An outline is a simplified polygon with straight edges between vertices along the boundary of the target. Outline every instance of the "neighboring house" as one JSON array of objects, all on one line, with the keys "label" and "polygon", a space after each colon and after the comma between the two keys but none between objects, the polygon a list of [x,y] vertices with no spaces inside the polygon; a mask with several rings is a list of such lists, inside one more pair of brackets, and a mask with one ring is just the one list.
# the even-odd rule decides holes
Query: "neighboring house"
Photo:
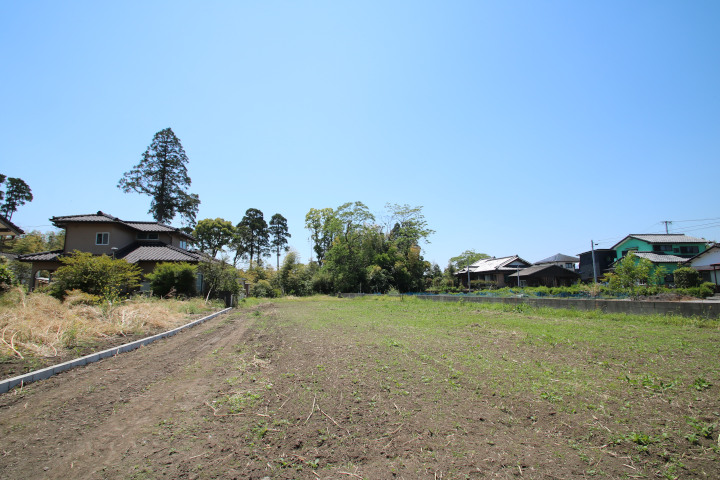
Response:
[{"label": "neighboring house", "polygon": [[516,284],[519,276],[521,286],[535,287],[540,286],[550,287],[571,286],[579,280],[580,275],[573,270],[551,263],[537,264],[521,270],[510,275],[511,284]]},{"label": "neighboring house", "polygon": [[196,264],[200,261],[201,255],[195,252],[187,250],[188,243],[194,241],[193,237],[178,229],[158,222],[136,221],[125,221],[100,211],[95,214],[53,217],[50,220],[53,225],[66,230],[64,249],[32,254],[21,255],[18,260],[32,263],[32,278],[35,279],[38,272],[43,271],[53,272],[62,265],[60,258],[75,251],[88,252],[94,255],[106,255],[138,265],[144,275],[151,272],[159,262],[184,262]]},{"label": "neighboring house", "polygon": [[[474,263],[469,266],[470,275],[470,281],[479,280],[494,284],[499,287],[503,287],[509,284],[509,275],[530,266],[531,264],[518,256],[518,255],[499,258],[489,258],[480,260]],[[455,273],[462,284],[467,286],[468,274],[468,267],[466,267]]]},{"label": "neighboring house", "polygon": [[654,268],[663,267],[666,274],[662,283],[669,284],[674,281],[672,273],[678,268],[683,266],[683,263],[688,260],[685,258],[673,255],[665,255],[649,252],[634,252],[636,257],[648,260],[652,263]]},{"label": "neighboring house", "polygon": [[616,251],[611,249],[594,249],[595,268],[593,270],[593,250],[585,252],[579,254],[579,272],[581,281],[586,282],[594,280],[594,275],[596,275],[599,282],[605,273],[607,273],[616,259]]},{"label": "neighboring house", "polygon": [[655,267],[663,266],[667,274],[664,283],[673,283],[672,272],[689,259],[705,251],[707,244],[705,239],[693,237],[682,234],[630,234],[612,247],[616,252],[616,260],[623,258],[627,253],[632,252],[640,258],[644,258],[652,262]]},{"label": "neighboring house", "polygon": [[616,251],[616,260],[619,260],[631,251],[635,253],[642,252],[651,252],[660,255],[673,255],[685,258],[690,258],[702,252],[706,249],[707,240],[700,238],[692,237],[682,234],[630,234],[611,248]]},{"label": "neighboring house", "polygon": [[720,244],[714,244],[703,252],[686,261],[686,266],[689,266],[700,272],[704,281],[709,282],[713,282],[716,286],[720,286]]},{"label": "neighboring house", "polygon": [[539,261],[534,263],[534,265],[556,265],[574,272],[576,269],[576,265],[580,260],[579,258],[558,253],[558,254]]},{"label": "neighboring house", "polygon": [[18,227],[5,217],[0,214],[0,236],[3,239],[7,237],[12,238],[24,234],[24,231]]}]

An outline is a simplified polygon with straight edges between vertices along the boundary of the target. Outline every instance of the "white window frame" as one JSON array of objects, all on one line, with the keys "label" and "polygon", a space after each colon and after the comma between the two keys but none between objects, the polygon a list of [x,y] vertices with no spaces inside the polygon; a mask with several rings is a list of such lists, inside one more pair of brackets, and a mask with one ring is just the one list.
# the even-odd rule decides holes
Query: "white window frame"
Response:
[{"label": "white window frame", "polygon": [[[96,235],[96,239],[95,244],[98,245],[109,245],[109,232],[97,232]],[[100,242],[97,241],[100,240]]]}]

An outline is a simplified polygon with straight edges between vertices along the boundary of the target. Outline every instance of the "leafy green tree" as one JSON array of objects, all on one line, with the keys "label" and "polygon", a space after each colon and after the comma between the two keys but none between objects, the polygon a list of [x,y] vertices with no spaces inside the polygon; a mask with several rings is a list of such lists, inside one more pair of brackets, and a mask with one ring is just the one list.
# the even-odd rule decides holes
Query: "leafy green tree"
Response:
[{"label": "leafy green tree", "polygon": [[465,251],[459,255],[449,259],[449,263],[454,269],[454,271],[460,270],[478,261],[483,259],[490,258],[490,256],[484,253],[478,253],[471,249]]},{"label": "leafy green tree", "polygon": [[340,225],[333,209],[329,208],[315,209],[312,207],[305,217],[305,225],[306,229],[310,230],[310,238],[313,244],[313,249],[316,255],[317,262],[319,266],[323,265],[326,254],[340,230]]},{"label": "leafy green tree", "polygon": [[277,282],[283,292],[287,295],[303,296],[308,295],[312,292],[312,283],[311,281],[313,272],[312,267],[306,266],[298,262],[298,255],[294,250],[290,250],[283,260],[282,266],[278,271],[276,276]]},{"label": "leafy green tree", "polygon": [[644,284],[652,284],[657,285],[661,283],[665,275],[665,271],[664,267],[656,267],[647,259],[637,257],[633,252],[629,252],[628,254],[615,264],[614,271],[605,275],[609,288],[614,291],[626,293],[634,297],[637,295],[639,285]]},{"label": "leafy green tree", "polygon": [[184,262],[164,262],[156,265],[155,269],[150,274],[145,275],[149,281],[154,294],[163,297],[173,292],[177,295],[193,296],[197,293],[195,287],[197,266]]},{"label": "leafy green tree", "polygon": [[202,251],[209,254],[214,258],[218,255],[216,254],[232,242],[236,232],[235,228],[231,222],[220,218],[213,219],[203,219],[198,222],[192,234],[196,238],[198,248]]},{"label": "leafy green tree", "polygon": [[289,251],[288,240],[291,236],[289,232],[286,219],[281,214],[277,213],[272,216],[269,224],[270,246],[276,254],[277,260],[277,269],[280,270],[280,265],[279,260],[281,251]]},{"label": "leafy green tree", "polygon": [[254,208],[251,208],[246,211],[245,215],[236,227],[236,243],[242,250],[249,259],[251,267],[255,258],[259,265],[261,262],[261,257],[267,256],[270,250],[269,232],[267,223],[264,219],[262,211]]},{"label": "leafy green tree", "polygon": [[421,241],[429,242],[427,238],[435,232],[429,228],[422,212],[422,207],[418,206],[412,207],[406,204],[402,205],[387,203],[386,208],[389,213],[389,222],[392,226],[389,235],[390,240],[397,245],[400,250],[406,254],[412,246],[419,245]]},{"label": "leafy green tree", "polygon": [[383,292],[393,288],[403,291],[423,291],[425,284],[425,277],[432,266],[422,258],[419,244],[434,232],[428,228],[420,207],[387,204],[388,214],[383,218],[387,230],[377,223],[375,217],[363,202],[351,202],[342,205],[333,211],[324,210],[311,210],[306,217],[306,226],[310,229],[318,259],[322,263],[313,280],[314,288],[321,292],[338,291],[348,292],[352,291]]},{"label": "leafy green tree", "polygon": [[87,252],[76,251],[70,256],[60,258],[63,266],[57,269],[54,275],[54,281],[52,285],[53,295],[62,298],[67,290],[79,289],[86,293],[99,296],[111,301],[118,298],[121,294],[129,292],[140,285],[141,270],[138,266],[119,259],[113,259],[107,255],[95,256]]},{"label": "leafy green tree", "polygon": [[117,186],[126,193],[133,191],[150,196],[152,200],[149,212],[157,222],[170,223],[176,214],[180,214],[183,221],[190,225],[194,225],[200,202],[199,197],[195,194],[187,192],[187,188],[192,184],[187,172],[188,158],[179,140],[171,129],[168,128],[156,133],[151,144],[144,153],[139,164],[123,176]]},{"label": "leafy green tree", "polygon": [[19,178],[7,177],[4,175],[0,174],[0,186],[7,180],[7,186],[4,192],[0,191],[0,199],[5,201],[0,207],[0,213],[10,221],[14,213],[22,205],[33,200],[33,196],[31,190],[25,181]]},{"label": "leafy green tree", "polygon": [[44,233],[34,230],[9,241],[5,245],[7,251],[18,254],[23,254],[36,253],[54,250],[58,250],[64,248],[65,232],[63,231],[58,232],[50,231]]},{"label": "leafy green tree", "polygon": [[240,291],[240,284],[241,280],[240,275],[237,269],[227,263],[224,259],[207,262],[201,262],[198,267],[198,272],[203,275],[204,285],[204,290],[203,294],[208,298],[215,298],[219,297],[224,293],[238,294]]}]

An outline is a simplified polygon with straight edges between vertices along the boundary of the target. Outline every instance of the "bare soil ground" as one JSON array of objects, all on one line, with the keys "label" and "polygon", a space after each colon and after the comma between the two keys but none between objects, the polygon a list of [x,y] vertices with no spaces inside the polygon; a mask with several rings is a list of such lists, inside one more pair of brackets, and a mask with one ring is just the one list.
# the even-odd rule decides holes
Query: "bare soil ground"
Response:
[{"label": "bare soil ground", "polygon": [[[438,372],[446,366],[407,353],[360,342],[348,331],[298,328],[296,323],[281,322],[286,310],[298,307],[289,303],[267,304],[217,317],[198,327],[115,358],[107,359],[0,396],[0,479],[74,478],[79,479],[131,478],[353,479],[524,478],[535,479],[606,478],[652,478],[658,475],[621,447],[593,440],[591,432],[602,426],[591,415],[570,415],[550,403],[526,400],[522,395],[500,398],[481,380],[452,382],[452,372],[445,372],[439,382]],[[715,458],[687,459],[696,473],[684,478],[720,478]],[[501,355],[515,347],[500,336],[487,339],[486,352]],[[583,449],[577,448],[576,439],[587,436]]]}]

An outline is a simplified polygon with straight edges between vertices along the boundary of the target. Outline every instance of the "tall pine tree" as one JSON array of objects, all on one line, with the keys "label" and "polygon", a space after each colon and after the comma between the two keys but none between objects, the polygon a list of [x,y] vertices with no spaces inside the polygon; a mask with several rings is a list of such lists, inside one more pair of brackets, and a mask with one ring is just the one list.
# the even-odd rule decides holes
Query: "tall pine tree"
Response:
[{"label": "tall pine tree", "polygon": [[118,187],[126,193],[133,191],[151,196],[152,200],[149,212],[157,222],[170,223],[176,214],[180,214],[184,224],[193,227],[200,202],[198,195],[187,192],[187,188],[191,185],[191,180],[188,175],[186,166],[188,158],[179,140],[171,129],[168,128],[156,133],[151,144],[144,153],[140,162],[130,171],[125,173],[118,183]]},{"label": "tall pine tree", "polygon": [[289,232],[286,219],[281,214],[277,213],[272,216],[269,225],[270,241],[270,245],[277,255],[277,270],[280,271],[279,260],[281,251],[287,251],[289,250],[287,238],[291,237]]}]

